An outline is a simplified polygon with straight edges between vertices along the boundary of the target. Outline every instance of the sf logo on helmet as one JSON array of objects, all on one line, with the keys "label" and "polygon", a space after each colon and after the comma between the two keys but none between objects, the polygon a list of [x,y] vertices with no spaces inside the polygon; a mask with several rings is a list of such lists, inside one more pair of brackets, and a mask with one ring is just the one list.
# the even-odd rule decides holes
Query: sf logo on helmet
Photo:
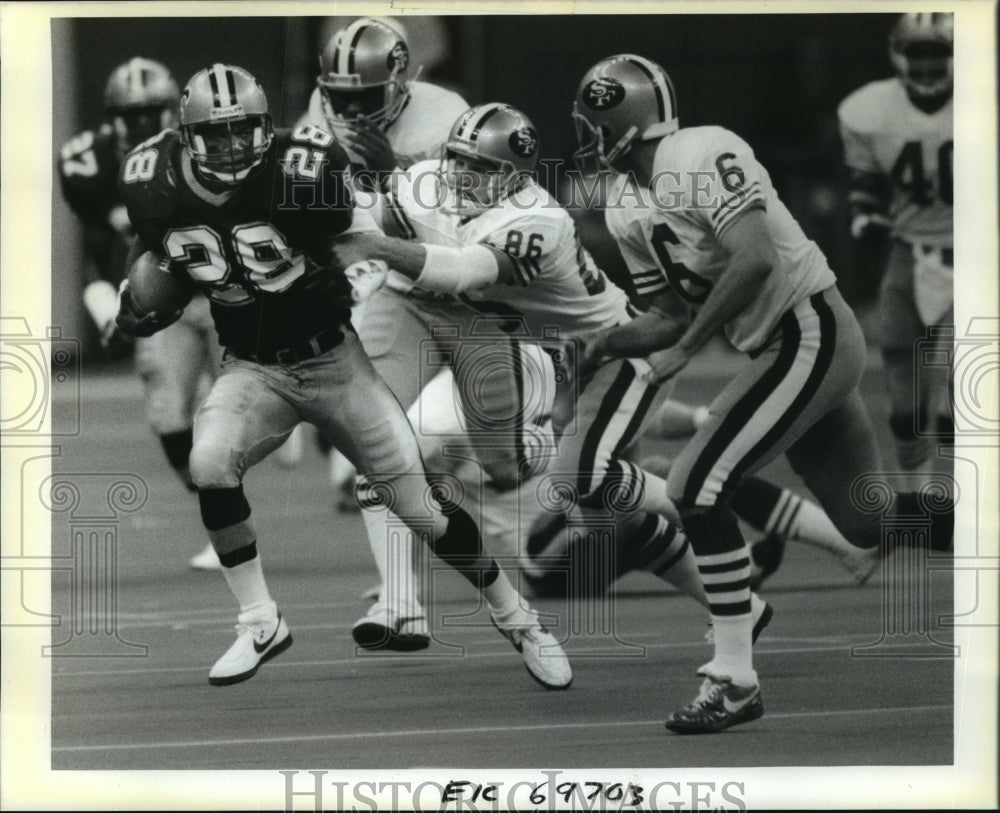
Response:
[{"label": "sf logo on helmet", "polygon": [[514,153],[524,158],[528,158],[535,154],[537,147],[537,136],[535,130],[529,127],[523,127],[511,133],[509,140],[509,145]]},{"label": "sf logo on helmet", "polygon": [[402,41],[398,41],[389,53],[387,60],[387,67],[391,70],[403,71],[407,68],[409,59],[408,50],[406,45]]},{"label": "sf logo on helmet", "polygon": [[588,83],[583,92],[583,100],[591,108],[597,110],[607,110],[619,104],[625,98],[625,89],[618,81],[612,78],[597,78]]}]

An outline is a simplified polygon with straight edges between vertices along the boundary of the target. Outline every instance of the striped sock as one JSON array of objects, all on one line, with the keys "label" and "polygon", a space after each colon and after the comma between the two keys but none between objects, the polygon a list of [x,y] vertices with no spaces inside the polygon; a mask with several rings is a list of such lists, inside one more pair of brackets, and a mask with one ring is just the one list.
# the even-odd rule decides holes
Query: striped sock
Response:
[{"label": "striped sock", "polygon": [[708,597],[709,608],[715,630],[715,655],[707,669],[716,676],[729,676],[737,685],[756,685],[756,676],[752,663],[752,620],[750,590],[750,553],[739,529],[735,514],[726,507],[715,506],[703,511],[684,511],[685,531],[695,549],[696,563]]}]

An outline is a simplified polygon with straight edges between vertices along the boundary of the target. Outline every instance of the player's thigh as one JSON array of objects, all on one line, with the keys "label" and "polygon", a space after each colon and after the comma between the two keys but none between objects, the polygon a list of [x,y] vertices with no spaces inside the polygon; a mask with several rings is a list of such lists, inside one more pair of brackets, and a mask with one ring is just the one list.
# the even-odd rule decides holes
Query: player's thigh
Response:
[{"label": "player's thigh", "polygon": [[880,344],[884,352],[912,356],[914,342],[923,335],[924,326],[917,309],[914,291],[914,260],[912,249],[909,245],[894,241],[890,249],[884,276],[879,289]]},{"label": "player's thigh", "polygon": [[421,350],[431,335],[427,317],[420,305],[411,298],[392,290],[382,288],[368,299],[358,333],[362,345],[376,371],[386,382],[399,401],[407,407],[415,402],[422,388],[440,368],[430,370],[422,363]]},{"label": "player's thigh", "polygon": [[388,478],[422,470],[416,437],[401,405],[383,379],[378,375],[356,336],[349,332],[341,345],[306,365],[315,382],[314,389],[320,396],[302,404],[303,416],[315,425],[338,450],[344,454],[362,475]]},{"label": "player's thigh", "polygon": [[866,357],[865,341],[855,317],[834,288],[803,302],[785,315],[779,335],[760,355],[748,362],[712,403],[708,418],[677,457],[668,477],[668,495],[679,507],[710,506],[727,501],[744,476],[754,473],[784,452],[813,425],[850,395],[860,380]]},{"label": "player's thigh", "polygon": [[620,360],[602,366],[586,384],[577,401],[575,417],[559,440],[558,455],[550,471],[574,478],[574,489],[582,499],[595,493],[604,481],[612,460],[618,456],[638,438],[656,406],[664,400],[672,389],[671,385],[656,387],[648,385],[640,379],[638,371],[630,360]]},{"label": "player's thigh", "polygon": [[182,319],[150,337],[136,340],[136,369],[142,379],[146,396],[147,420],[159,434],[190,428],[196,396],[198,381],[203,369],[203,341],[198,329],[188,321]]},{"label": "player's thigh", "polygon": [[194,443],[191,455],[191,472],[199,487],[233,487],[239,484],[247,470],[280,445],[299,421],[299,416],[281,391],[285,385],[282,371],[228,357],[206,400],[196,412],[194,426]]},{"label": "player's thigh", "polygon": [[221,371],[222,360],[225,350],[220,344],[211,313],[209,300],[205,296],[197,295],[186,308],[182,320],[187,321],[197,332],[200,339],[200,347],[197,355],[201,359],[203,371],[213,379],[217,378]]}]

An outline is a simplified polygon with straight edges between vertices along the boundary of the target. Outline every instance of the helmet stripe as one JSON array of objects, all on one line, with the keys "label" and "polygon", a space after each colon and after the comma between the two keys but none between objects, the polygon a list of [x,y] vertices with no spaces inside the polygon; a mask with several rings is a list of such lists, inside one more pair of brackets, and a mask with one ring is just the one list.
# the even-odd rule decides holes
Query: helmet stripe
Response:
[{"label": "helmet stripe", "polygon": [[476,122],[468,138],[469,143],[476,143],[481,129],[489,119],[503,107],[497,103],[490,106]]},{"label": "helmet stripe", "polygon": [[230,95],[230,105],[236,105],[238,101],[236,91],[236,87],[234,73],[232,69],[226,68],[226,76],[228,91]]},{"label": "helmet stripe", "polygon": [[355,52],[361,37],[368,28],[369,26],[366,24],[358,27],[351,41],[348,56],[347,73],[351,74],[355,72]]},{"label": "helmet stripe", "polygon": [[221,105],[219,85],[217,77],[214,69],[209,69],[208,76],[213,96],[213,107],[220,107]]},{"label": "helmet stripe", "polygon": [[670,95],[671,109],[671,113],[668,117],[665,108],[664,89],[654,73],[642,60],[632,57],[626,57],[626,60],[640,69],[649,79],[653,85],[658,109],[658,113],[660,121],[665,121],[669,118],[673,118],[673,96],[668,85],[667,90]]}]

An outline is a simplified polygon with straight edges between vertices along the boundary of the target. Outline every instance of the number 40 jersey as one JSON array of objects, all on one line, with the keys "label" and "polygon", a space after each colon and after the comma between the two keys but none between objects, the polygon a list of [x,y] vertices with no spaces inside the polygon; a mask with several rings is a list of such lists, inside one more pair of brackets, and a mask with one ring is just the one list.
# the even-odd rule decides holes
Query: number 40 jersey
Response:
[{"label": "number 40 jersey", "polygon": [[[330,238],[345,231],[353,221],[353,200],[349,185],[347,155],[327,132],[305,125],[293,131],[277,130],[261,165],[236,188],[219,194],[208,189],[199,179],[177,131],[167,130],[135,148],[122,164],[118,184],[135,230],[147,245],[162,251],[208,295],[221,345],[238,350],[264,354],[298,344],[335,325],[350,323],[350,282],[328,265],[326,247]],[[316,273],[337,274],[336,283],[317,296],[304,290],[305,275]]]},{"label": "number 40 jersey", "polygon": [[684,128],[661,140],[655,153],[651,188],[640,188],[638,183],[619,176],[607,196],[605,220],[623,255],[639,295],[647,296],[669,288],[694,311],[701,307],[729,265],[731,256],[719,237],[745,212],[760,208],[777,255],[777,264],[748,307],[725,325],[725,333],[735,348],[748,353],[765,345],[783,314],[803,300],[835,284],[835,277],[818,245],[808,239],[773,189],[768,173],[745,142],[731,131],[715,126]]},{"label": "number 40 jersey", "polygon": [[903,241],[941,247],[951,247],[953,236],[953,104],[951,98],[938,110],[930,114],[924,113],[911,103],[899,78],[892,78],[869,83],[855,91],[842,102],[838,110],[846,164],[852,169],[885,177],[891,184],[889,207],[893,235]]}]

